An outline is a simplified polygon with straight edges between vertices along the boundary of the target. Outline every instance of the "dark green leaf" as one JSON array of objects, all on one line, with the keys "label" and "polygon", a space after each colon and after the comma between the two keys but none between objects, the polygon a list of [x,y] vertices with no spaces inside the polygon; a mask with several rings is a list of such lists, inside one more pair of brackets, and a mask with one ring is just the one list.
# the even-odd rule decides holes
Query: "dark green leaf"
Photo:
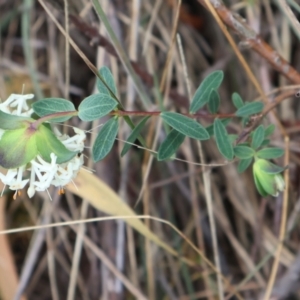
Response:
[{"label": "dark green leaf", "polygon": [[[32,107],[35,113],[40,117],[62,112],[75,111],[75,108],[72,102],[61,98],[46,98],[44,99],[43,99],[33,103]],[[49,122],[64,122],[71,118],[73,116],[65,116],[63,117],[59,117],[49,120]]]},{"label": "dark green leaf", "polygon": [[[214,134],[214,124],[212,124],[208,126],[207,125],[206,129],[210,136],[213,136]],[[221,122],[222,122],[224,126],[226,126],[230,123],[231,119],[232,118],[228,118],[226,119],[222,119]]]},{"label": "dark green leaf", "polygon": [[225,127],[222,122],[218,119],[216,118],[214,122],[214,130],[217,146],[220,152],[223,156],[229,160],[232,160],[234,154],[232,145]]},{"label": "dark green leaf", "polygon": [[119,127],[119,123],[117,118],[112,118],[107,122],[105,123],[98,135],[94,143],[92,151],[93,159],[96,162],[102,160],[110,151],[111,150],[117,135]]},{"label": "dark green leaf", "polygon": [[245,159],[250,158],[254,156],[255,152],[252,148],[246,146],[242,146],[238,145],[239,146],[234,147],[234,152],[235,156],[236,156],[241,159]]},{"label": "dark green leaf", "polygon": [[133,130],[129,136],[121,152],[121,156],[124,156],[128,151],[132,145],[138,137],[141,131],[144,127],[145,124],[150,117],[144,117],[140,122]]},{"label": "dark green leaf", "polygon": [[94,94],[84,99],[79,106],[78,111],[79,109],[79,111],[78,115],[81,120],[86,121],[92,121],[100,118],[106,115],[112,111],[117,105],[118,104],[116,100],[115,100],[110,96],[103,94]]},{"label": "dark green leaf", "polygon": [[26,121],[27,123],[35,120],[32,119],[32,118],[14,115],[8,114],[0,110],[0,129],[7,130],[20,129],[18,128],[26,127]]},{"label": "dark green leaf", "polygon": [[245,159],[241,159],[239,162],[238,167],[238,172],[241,173],[243,172],[249,167],[253,160],[253,158],[249,158]]},{"label": "dark green leaf", "polygon": [[264,147],[269,145],[270,143],[270,139],[264,139],[264,140],[261,145],[261,147]]},{"label": "dark green leaf", "polygon": [[[113,94],[116,95],[117,93],[117,91],[115,83],[113,76],[111,72],[108,67],[103,66],[99,71],[100,74],[102,78]],[[111,94],[103,82],[97,77],[97,83],[96,83],[98,91],[109,96],[111,96]]]},{"label": "dark green leaf", "polygon": [[246,117],[255,114],[259,113],[263,110],[264,106],[265,105],[261,102],[252,102],[246,104],[242,107],[237,110],[235,114],[237,116],[242,117]]},{"label": "dark green leaf", "polygon": [[169,158],[175,153],[182,143],[184,141],[185,135],[173,129],[168,135],[167,137],[162,143],[159,148],[158,153],[158,160],[164,160]]},{"label": "dark green leaf", "polygon": [[239,109],[244,106],[244,103],[241,97],[238,93],[233,93],[232,96],[232,101],[234,106],[238,109]]},{"label": "dark green leaf", "polygon": [[206,104],[209,100],[209,96],[211,92],[213,89],[217,90],[221,84],[224,76],[222,71],[214,71],[205,78],[200,85],[196,91],[191,103],[190,108],[190,113],[194,113]]},{"label": "dark green leaf", "polygon": [[252,138],[251,147],[256,150],[257,149],[260,147],[264,139],[265,135],[265,131],[263,125],[261,125],[257,127],[253,133]]},{"label": "dark green leaf", "polygon": [[171,112],[163,112],[160,114],[162,118],[167,124],[183,134],[192,138],[199,140],[206,140],[210,137],[208,133],[204,127],[193,119],[187,117],[177,113]]},{"label": "dark green leaf", "polygon": [[44,160],[50,163],[51,161],[51,153],[54,153],[57,157],[56,163],[60,164],[66,162],[72,159],[77,153],[72,151],[68,150],[65,146],[54,134],[51,130],[44,125],[40,125],[38,129],[35,134],[36,138],[36,143],[38,151],[38,152]]},{"label": "dark green leaf", "polygon": [[266,138],[273,134],[273,133],[275,129],[275,125],[274,124],[270,124],[265,130],[265,138]]},{"label": "dark green leaf", "polygon": [[14,169],[27,164],[37,155],[37,150],[34,132],[29,130],[25,127],[19,129],[6,131],[2,136],[0,142],[0,164],[3,168],[10,169]]},{"label": "dark green leaf", "polygon": [[209,96],[208,109],[212,114],[218,113],[217,112],[219,108],[220,102],[220,98],[218,93],[215,89],[213,90],[212,90]]},{"label": "dark green leaf", "polygon": [[274,159],[280,157],[284,154],[284,150],[280,148],[273,147],[271,148],[265,148],[258,151],[256,155],[257,155],[257,157],[265,159]]}]

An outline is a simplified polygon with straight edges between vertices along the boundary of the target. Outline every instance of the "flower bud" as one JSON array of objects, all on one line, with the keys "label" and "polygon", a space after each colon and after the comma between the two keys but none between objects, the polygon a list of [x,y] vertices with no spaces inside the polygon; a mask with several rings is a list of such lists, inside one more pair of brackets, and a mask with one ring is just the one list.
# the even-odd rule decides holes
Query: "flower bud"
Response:
[{"label": "flower bud", "polygon": [[264,159],[257,159],[253,165],[253,173],[255,184],[260,195],[264,197],[270,195],[274,196],[278,196],[279,191],[283,191],[285,187],[285,183],[283,178],[281,174],[280,174],[285,168],[280,167]]}]

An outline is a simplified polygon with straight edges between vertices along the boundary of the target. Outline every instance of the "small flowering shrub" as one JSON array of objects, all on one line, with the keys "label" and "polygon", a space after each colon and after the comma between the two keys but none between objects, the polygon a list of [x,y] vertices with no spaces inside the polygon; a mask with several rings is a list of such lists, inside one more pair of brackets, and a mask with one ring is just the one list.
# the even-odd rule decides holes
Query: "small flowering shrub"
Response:
[{"label": "small flowering shrub", "polygon": [[78,128],[74,128],[75,135],[71,137],[61,134],[56,127],[53,131],[48,125],[31,118],[33,111],[26,102],[33,98],[33,94],[25,95],[12,94],[7,100],[0,105],[0,165],[8,171],[4,173],[0,173],[0,180],[12,190],[18,191],[29,185],[27,192],[28,196],[32,197],[36,191],[44,191],[48,189],[50,185],[62,187],[69,183],[77,174],[83,163],[83,157],[82,152],[84,147],[85,133]]},{"label": "small flowering shrub", "polygon": [[[121,153],[122,156],[126,154],[133,142],[137,139],[146,147],[140,133],[149,118],[159,114],[169,130],[165,140],[161,144],[156,155],[158,160],[172,159],[186,137],[202,141],[213,138],[219,151],[227,161],[238,160],[238,171],[243,173],[253,162],[253,172],[255,184],[259,193],[263,196],[271,195],[276,197],[284,188],[284,182],[281,174],[284,169],[268,161],[283,156],[283,150],[279,148],[269,147],[269,138],[274,129],[273,125],[265,127],[259,124],[263,114],[264,103],[257,101],[246,104],[236,92],[232,96],[232,101],[236,109],[235,113],[225,118],[217,114],[220,103],[220,99],[218,91],[223,79],[223,71],[215,71],[205,78],[196,91],[191,102],[188,115],[174,112],[138,112],[139,116],[145,117],[135,126],[129,117],[137,113],[124,111],[121,104],[116,96],[117,91],[112,74],[107,67],[100,69],[97,84],[99,92],[84,99],[76,110],[72,102],[59,98],[48,98],[33,102],[33,94],[21,95],[12,94],[7,100],[0,104],[0,166],[6,170],[0,174],[0,180],[12,190],[16,191],[15,196],[27,185],[27,196],[32,197],[36,191],[46,191],[51,185],[62,188],[73,180],[84,163],[83,156],[84,142],[86,137],[84,131],[74,127],[74,135],[70,136],[63,134],[55,127],[54,123],[63,122],[76,115],[83,121],[93,121],[107,115],[113,116],[103,126],[97,136],[92,148],[92,155],[95,162],[104,158],[110,151],[116,138],[119,128],[118,118],[122,117],[132,129],[131,133]],[[229,134],[226,127],[232,118],[240,118],[245,130],[238,136]],[[196,120],[200,116],[196,113],[206,105],[214,123],[205,127]]]}]

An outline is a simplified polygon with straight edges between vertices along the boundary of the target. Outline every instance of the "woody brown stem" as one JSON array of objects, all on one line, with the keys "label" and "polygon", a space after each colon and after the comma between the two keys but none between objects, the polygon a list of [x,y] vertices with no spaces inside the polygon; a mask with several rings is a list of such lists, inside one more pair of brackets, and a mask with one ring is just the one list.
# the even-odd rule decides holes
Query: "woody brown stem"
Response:
[{"label": "woody brown stem", "polygon": [[[241,39],[245,43],[269,62],[272,66],[275,69],[292,82],[300,85],[300,74],[282,57],[253,30],[246,22],[241,16],[236,13],[231,12],[221,1],[217,0],[210,0],[210,2],[223,22],[235,32]],[[204,0],[198,0],[198,2],[206,8],[208,8]]]}]

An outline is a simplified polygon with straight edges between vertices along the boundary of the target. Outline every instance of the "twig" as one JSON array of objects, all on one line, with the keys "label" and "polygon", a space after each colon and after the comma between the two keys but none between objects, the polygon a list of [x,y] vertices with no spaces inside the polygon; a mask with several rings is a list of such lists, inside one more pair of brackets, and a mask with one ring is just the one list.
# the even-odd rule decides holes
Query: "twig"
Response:
[{"label": "twig", "polygon": [[[258,53],[270,63],[274,69],[278,71],[292,82],[299,84],[300,82],[300,74],[283,58],[269,45],[251,28],[249,26],[242,17],[235,13],[233,13],[219,0],[210,1],[210,2],[224,23],[236,32],[242,40],[242,41],[247,43],[252,49]],[[204,7],[208,8],[204,0],[198,0]]]}]

